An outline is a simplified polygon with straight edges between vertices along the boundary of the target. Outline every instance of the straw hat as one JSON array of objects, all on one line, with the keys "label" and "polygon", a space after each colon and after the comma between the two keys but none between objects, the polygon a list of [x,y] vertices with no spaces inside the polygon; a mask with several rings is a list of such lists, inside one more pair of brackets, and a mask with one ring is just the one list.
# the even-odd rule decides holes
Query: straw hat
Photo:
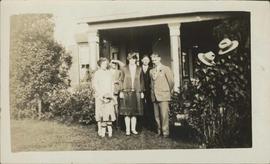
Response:
[{"label": "straw hat", "polygon": [[199,60],[205,64],[209,66],[211,66],[215,65],[214,58],[215,60],[215,54],[211,51],[210,51],[206,53],[199,53],[198,56]]},{"label": "straw hat", "polygon": [[239,43],[237,40],[235,40],[231,41],[230,39],[226,38],[222,40],[219,44],[219,46],[218,44],[220,50],[219,50],[218,54],[222,55],[227,53],[233,50],[238,47]]}]

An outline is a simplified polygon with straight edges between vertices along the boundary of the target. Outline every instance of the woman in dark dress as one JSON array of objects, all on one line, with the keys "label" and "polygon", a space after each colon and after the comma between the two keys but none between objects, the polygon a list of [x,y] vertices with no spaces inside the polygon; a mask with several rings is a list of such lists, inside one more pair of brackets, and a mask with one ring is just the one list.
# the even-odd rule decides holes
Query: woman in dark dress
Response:
[{"label": "woman in dark dress", "polygon": [[144,82],[143,78],[142,69],[136,65],[137,55],[136,53],[129,53],[127,58],[129,62],[129,64],[122,68],[122,80],[121,78],[122,86],[121,91],[119,96],[120,98],[120,115],[123,115],[125,120],[126,134],[126,135],[130,135],[131,131],[134,135],[139,133],[136,131],[137,117],[135,116],[142,116],[143,114],[143,107],[142,100],[144,97]]}]

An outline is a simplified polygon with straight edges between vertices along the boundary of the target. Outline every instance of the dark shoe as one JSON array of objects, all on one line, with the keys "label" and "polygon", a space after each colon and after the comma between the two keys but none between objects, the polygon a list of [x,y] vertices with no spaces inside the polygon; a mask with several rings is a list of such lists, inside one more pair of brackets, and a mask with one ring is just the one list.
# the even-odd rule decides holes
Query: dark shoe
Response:
[{"label": "dark shoe", "polygon": [[161,136],[161,132],[159,131],[154,135],[158,137]]}]

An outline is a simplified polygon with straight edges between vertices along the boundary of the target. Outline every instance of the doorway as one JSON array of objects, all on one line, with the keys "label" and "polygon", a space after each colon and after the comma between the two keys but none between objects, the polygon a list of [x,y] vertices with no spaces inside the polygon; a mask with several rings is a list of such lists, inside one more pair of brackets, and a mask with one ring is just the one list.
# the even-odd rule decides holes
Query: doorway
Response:
[{"label": "doorway", "polygon": [[145,26],[137,27],[123,28],[104,30],[100,30],[100,56],[105,57],[109,59],[117,59],[125,63],[127,62],[126,57],[129,52],[138,52],[141,59],[145,55],[149,56],[154,52],[159,52],[162,57],[164,63],[170,65],[170,48],[169,31],[168,26],[164,24],[164,25]]},{"label": "doorway", "polygon": [[181,26],[181,38],[182,68],[183,81],[185,83],[194,77],[194,69],[196,66],[198,53],[204,53],[210,51],[217,52],[218,48],[218,40],[214,37],[213,32],[213,28],[219,24],[221,20],[213,20],[209,21],[197,22],[183,23]]}]

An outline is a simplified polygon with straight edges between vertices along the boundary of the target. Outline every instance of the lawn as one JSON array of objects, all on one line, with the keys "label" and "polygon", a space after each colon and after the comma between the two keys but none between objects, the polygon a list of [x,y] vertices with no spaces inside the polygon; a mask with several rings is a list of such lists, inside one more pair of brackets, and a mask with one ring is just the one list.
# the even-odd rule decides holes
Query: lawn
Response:
[{"label": "lawn", "polygon": [[114,130],[113,136],[112,138],[104,137],[106,138],[101,138],[97,136],[96,129],[95,125],[84,126],[74,125],[67,125],[60,123],[49,121],[27,120],[11,120],[11,132],[12,150],[13,152],[28,151],[64,151],[87,150],[121,150],[144,149],[177,149],[198,148],[198,145],[194,144],[194,143],[176,139],[157,137],[154,132],[147,130],[142,130],[139,135],[126,137],[124,131],[118,130]]}]

